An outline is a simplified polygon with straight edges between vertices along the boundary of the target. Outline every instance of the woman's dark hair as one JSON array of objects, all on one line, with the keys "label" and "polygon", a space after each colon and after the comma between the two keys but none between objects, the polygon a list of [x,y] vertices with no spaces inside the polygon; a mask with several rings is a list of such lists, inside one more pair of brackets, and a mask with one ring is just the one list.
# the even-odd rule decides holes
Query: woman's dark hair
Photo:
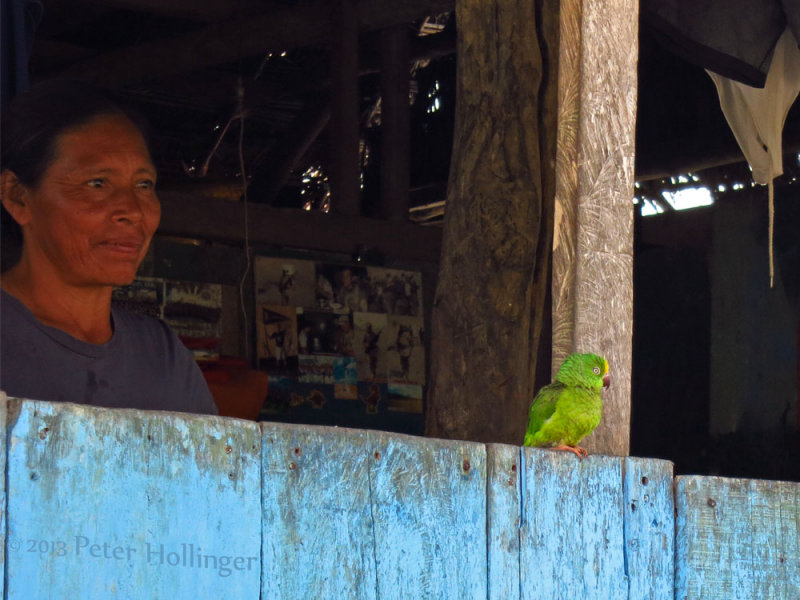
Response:
[{"label": "woman's dark hair", "polygon": [[52,80],[35,86],[17,96],[3,109],[0,127],[0,169],[13,171],[21,183],[29,187],[36,187],[55,156],[58,137],[66,131],[82,125],[101,115],[114,114],[125,116],[135,124],[148,143],[148,132],[145,122],[136,112],[97,89],[83,83],[66,80]]},{"label": "woman's dark hair", "polygon": [[[51,80],[34,86],[14,98],[8,105],[3,107],[0,125],[0,169],[13,171],[21,183],[30,188],[38,187],[45,172],[56,156],[58,138],[62,133],[87,123],[100,115],[121,115],[127,117],[140,131],[149,150],[149,129],[144,119],[136,111],[88,84],[67,80]],[[22,243],[22,234],[19,226],[3,208],[1,212],[2,248],[0,255],[0,270],[4,271],[17,262]]]}]

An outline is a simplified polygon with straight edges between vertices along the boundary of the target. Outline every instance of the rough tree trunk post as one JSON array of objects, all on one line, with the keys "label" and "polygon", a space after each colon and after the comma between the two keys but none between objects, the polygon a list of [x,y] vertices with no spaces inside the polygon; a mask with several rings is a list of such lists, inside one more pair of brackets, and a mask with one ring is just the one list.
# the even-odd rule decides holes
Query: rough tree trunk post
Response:
[{"label": "rough tree trunk post", "polygon": [[561,0],[559,71],[559,117],[555,225],[553,248],[553,371],[571,351],[591,351],[608,357],[613,383],[606,392],[603,422],[583,445],[592,452],[615,455],[628,455],[630,444],[630,403],[632,347],[632,310],[634,134],[637,84],[638,30],[638,0]]},{"label": "rough tree trunk post", "polygon": [[433,309],[431,347],[432,373],[426,424],[428,436],[521,444],[534,383],[536,350],[541,329],[551,243],[553,180],[550,174],[555,153],[555,88],[552,70],[543,70],[543,54],[552,54],[557,34],[557,4],[549,0],[463,0],[455,2],[458,31],[458,81],[455,135],[447,199],[438,285]]}]

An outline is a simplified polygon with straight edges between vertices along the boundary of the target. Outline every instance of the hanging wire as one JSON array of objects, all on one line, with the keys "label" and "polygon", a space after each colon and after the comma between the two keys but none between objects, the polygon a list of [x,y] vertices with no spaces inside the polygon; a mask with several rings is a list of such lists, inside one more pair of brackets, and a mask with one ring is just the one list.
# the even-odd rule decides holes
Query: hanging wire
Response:
[{"label": "hanging wire", "polygon": [[769,272],[770,288],[774,288],[774,182],[772,172],[772,165],[770,164],[769,180],[768,185],[768,235],[769,257]]},{"label": "hanging wire", "polygon": [[247,186],[247,179],[245,167],[243,144],[245,119],[244,104],[244,89],[241,76],[240,75],[237,86],[237,110],[239,121],[238,155],[242,186],[242,191],[244,222],[244,239],[245,265],[239,284],[239,295],[242,314],[245,348],[249,350],[248,324],[244,290],[245,283],[251,267],[251,253],[249,235],[249,223]]}]

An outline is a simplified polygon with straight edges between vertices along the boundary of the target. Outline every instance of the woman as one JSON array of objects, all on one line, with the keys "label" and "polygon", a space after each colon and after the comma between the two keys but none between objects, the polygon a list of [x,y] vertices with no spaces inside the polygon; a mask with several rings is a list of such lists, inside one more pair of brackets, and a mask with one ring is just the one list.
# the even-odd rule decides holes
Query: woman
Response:
[{"label": "woman", "polygon": [[98,93],[72,83],[50,83],[17,97],[3,112],[0,183],[3,206],[22,231],[22,257],[2,275],[0,310],[0,388],[11,396],[121,408],[157,409],[216,414],[217,410],[203,378],[190,353],[162,322],[111,307],[112,287],[132,282],[160,220],[160,206],[155,191],[156,173],[142,130],[127,111]]}]

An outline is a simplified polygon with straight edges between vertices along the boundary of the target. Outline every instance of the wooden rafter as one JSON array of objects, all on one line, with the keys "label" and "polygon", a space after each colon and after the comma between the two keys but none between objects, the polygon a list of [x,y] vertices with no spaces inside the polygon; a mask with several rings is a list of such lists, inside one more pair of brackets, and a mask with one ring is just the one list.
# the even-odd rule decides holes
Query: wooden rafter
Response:
[{"label": "wooden rafter", "polygon": [[[229,21],[203,28],[193,33],[125,48],[76,63],[61,73],[67,77],[90,80],[100,85],[123,86],[170,76],[188,71],[222,64],[244,57],[311,45],[327,44],[331,37],[330,3],[321,1],[313,4],[276,10],[268,14]],[[454,0],[407,0],[403,2],[392,0],[381,0],[373,2],[361,2],[356,7],[359,30],[362,34],[409,22],[435,12],[444,12],[453,8]]]}]

